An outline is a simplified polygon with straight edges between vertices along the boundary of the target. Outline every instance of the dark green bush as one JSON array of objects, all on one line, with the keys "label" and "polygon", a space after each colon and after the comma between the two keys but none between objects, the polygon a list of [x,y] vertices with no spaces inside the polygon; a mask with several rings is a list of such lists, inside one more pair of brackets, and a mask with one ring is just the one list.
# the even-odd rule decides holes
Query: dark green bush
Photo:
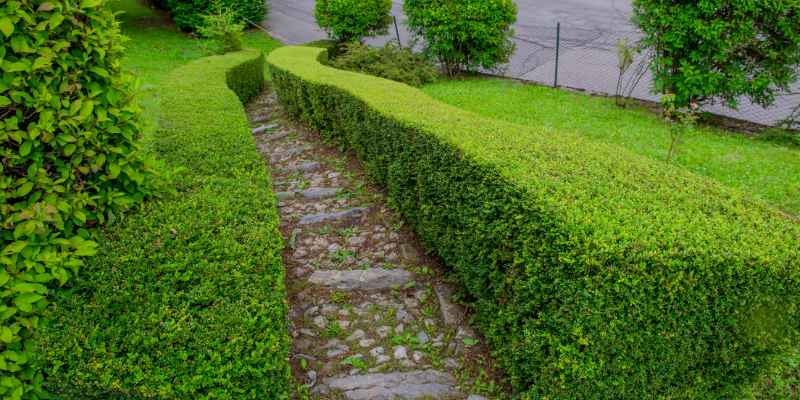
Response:
[{"label": "dark green bush", "polygon": [[427,54],[437,59],[447,74],[451,76],[461,71],[473,71],[479,69],[494,69],[499,65],[507,62],[513,53],[515,46],[511,38],[513,34],[512,26],[516,20],[517,8],[513,0],[405,0],[404,9],[408,19],[407,24],[411,32],[421,38]]},{"label": "dark green bush", "polygon": [[167,4],[167,8],[170,12],[174,21],[181,29],[194,31],[203,25],[203,16],[207,15],[213,11],[215,7],[221,7],[232,10],[236,16],[236,22],[245,24],[245,26],[249,26],[249,21],[256,24],[261,23],[264,19],[268,11],[267,0],[166,0]]},{"label": "dark green bush", "polygon": [[82,272],[84,258],[95,253],[97,244],[90,240],[92,228],[115,218],[151,193],[155,183],[153,171],[142,161],[139,150],[140,112],[132,102],[132,77],[120,71],[123,39],[111,11],[105,8],[105,0],[88,0],[77,3],[58,0],[42,1],[0,1],[0,250],[0,316],[0,397],[6,399],[32,399],[41,397],[42,373],[31,364],[31,336],[40,328],[40,315],[48,305],[49,289],[62,285]]},{"label": "dark green bush", "polygon": [[366,37],[385,34],[391,21],[391,0],[316,0],[315,15],[318,25],[327,31],[331,39],[341,42],[359,41]]},{"label": "dark green bush", "polygon": [[330,65],[342,69],[364,73],[404,83],[413,86],[418,86],[435,81],[438,75],[435,67],[425,58],[390,41],[382,48],[374,49],[360,43],[351,43],[343,46],[339,55],[331,61]]},{"label": "dark green bush", "polygon": [[476,320],[521,397],[532,399],[702,399],[739,398],[740,391],[768,370],[773,357],[785,354],[798,343],[800,284],[800,225],[759,200],[668,164],[638,156],[617,147],[588,140],[578,134],[517,125],[481,117],[444,104],[406,85],[324,66],[315,61],[324,50],[300,47],[276,49],[268,58],[275,89],[287,111],[353,150],[375,180],[386,187],[391,201],[430,250],[454,271],[471,297]]},{"label": "dark green bush", "polygon": [[49,389],[61,399],[287,399],[290,383],[284,278],[281,262],[282,245],[275,199],[265,164],[256,149],[240,99],[247,100],[262,90],[264,63],[262,54],[249,51],[197,60],[173,72],[162,88],[160,125],[151,146],[170,167],[183,167],[175,178],[177,194],[151,203],[103,232],[102,245],[86,272],[56,298],[57,306],[45,315],[41,333],[37,339],[37,362],[46,368]]},{"label": "dark green bush", "polygon": [[800,1],[748,0],[720,0],[676,2],[672,0],[634,0],[634,20],[644,33],[643,44],[654,49],[655,59],[652,68],[655,80],[655,88],[661,93],[674,93],[678,107],[685,107],[692,102],[701,103],[721,99],[734,108],[740,97],[744,96],[761,105],[770,105],[774,100],[775,94],[788,89],[791,84],[797,81],[800,62]]}]

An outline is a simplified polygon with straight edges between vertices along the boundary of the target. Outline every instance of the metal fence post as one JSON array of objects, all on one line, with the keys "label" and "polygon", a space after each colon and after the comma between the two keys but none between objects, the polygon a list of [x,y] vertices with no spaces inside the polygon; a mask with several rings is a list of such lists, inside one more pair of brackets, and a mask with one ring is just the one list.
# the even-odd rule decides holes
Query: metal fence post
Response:
[{"label": "metal fence post", "polygon": [[399,46],[402,47],[402,43],[400,38],[398,26],[396,16],[392,15],[393,20],[396,33],[396,35],[398,43]]},{"label": "metal fence post", "polygon": [[560,42],[560,22],[557,22],[556,43],[555,63],[554,84],[554,88],[558,88],[558,80],[559,64]]}]

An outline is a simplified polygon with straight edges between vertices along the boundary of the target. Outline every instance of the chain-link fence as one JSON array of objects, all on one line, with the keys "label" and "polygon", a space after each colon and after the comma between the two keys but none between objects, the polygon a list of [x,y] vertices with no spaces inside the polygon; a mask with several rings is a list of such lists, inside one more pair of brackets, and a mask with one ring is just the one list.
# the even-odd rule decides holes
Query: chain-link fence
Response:
[{"label": "chain-link fence", "polygon": [[[513,60],[505,70],[501,71],[503,75],[526,81],[531,81],[547,85],[563,87],[611,96],[615,95],[656,102],[660,98],[652,93],[652,76],[650,72],[651,53],[646,50],[630,53],[640,39],[642,34],[634,30],[606,30],[588,29],[566,23],[553,23],[552,26],[520,25],[525,34],[517,34],[514,38],[517,44],[517,50]],[[705,111],[731,118],[769,126],[778,125],[789,118],[800,116],[800,84],[796,84],[792,93],[780,95],[770,107],[764,108],[745,99],[741,99],[738,109],[734,110],[721,104],[712,104],[705,107]]]}]

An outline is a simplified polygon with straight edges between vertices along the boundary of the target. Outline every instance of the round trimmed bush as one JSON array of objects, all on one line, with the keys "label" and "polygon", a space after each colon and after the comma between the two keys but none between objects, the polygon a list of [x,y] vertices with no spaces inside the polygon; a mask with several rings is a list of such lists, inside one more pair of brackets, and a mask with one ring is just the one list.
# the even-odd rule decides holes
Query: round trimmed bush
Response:
[{"label": "round trimmed bush", "polygon": [[0,311],[2,318],[0,324],[0,397],[8,399],[41,398],[43,376],[29,363],[31,340],[39,325],[39,316],[46,307],[49,292],[54,286],[62,285],[78,273],[85,257],[95,254],[96,244],[91,240],[91,229],[143,199],[149,191],[151,172],[139,156],[140,117],[138,108],[133,104],[132,77],[119,70],[123,39],[112,12],[106,8],[104,0],[62,1],[19,0],[0,3],[0,176]]},{"label": "round trimmed bush", "polygon": [[514,42],[510,39],[513,34],[512,26],[516,20],[517,7],[512,0],[405,0],[404,9],[408,19],[407,23],[411,32],[420,37],[425,45],[425,51],[440,62],[445,73],[452,76],[460,71],[475,70],[479,68],[492,69],[508,61],[515,48]]},{"label": "round trimmed bush", "polygon": [[331,38],[339,42],[346,42],[359,41],[366,37],[385,34],[391,21],[391,0],[316,0],[315,15],[318,25],[326,30]]}]

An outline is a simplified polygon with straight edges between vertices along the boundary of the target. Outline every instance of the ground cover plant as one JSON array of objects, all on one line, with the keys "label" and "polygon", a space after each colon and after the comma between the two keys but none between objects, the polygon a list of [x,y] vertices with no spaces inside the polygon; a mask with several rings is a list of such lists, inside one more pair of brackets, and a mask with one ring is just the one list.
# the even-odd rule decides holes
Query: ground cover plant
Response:
[{"label": "ground cover plant", "polygon": [[792,355],[796,344],[800,283],[799,224],[764,202],[679,167],[640,156],[616,146],[590,140],[577,133],[540,126],[525,126],[482,117],[436,101],[410,86],[328,67],[316,62],[324,49],[285,46],[268,56],[275,90],[284,106],[293,115],[356,152],[373,179],[386,187],[391,203],[401,211],[427,247],[451,267],[472,300],[476,320],[522,398],[738,398],[771,367],[775,357]]},{"label": "ground cover plant", "polygon": [[[579,134],[594,141],[618,145],[638,154],[662,161],[666,159],[670,146],[670,124],[649,110],[632,105],[625,109],[618,108],[613,100],[499,79],[467,79],[456,81],[444,81],[423,87],[426,93],[441,101],[484,116],[533,127],[542,126],[549,128],[557,135],[567,131]],[[673,163],[696,173],[757,196],[792,214],[800,215],[800,150],[795,146],[785,146],[707,127],[700,126],[682,136]]]},{"label": "ground cover plant", "polygon": [[437,68],[424,57],[415,53],[411,50],[401,47],[392,41],[380,48],[375,49],[359,43],[347,44],[339,48],[337,56],[330,60],[330,65],[342,69],[364,73],[404,83],[413,86],[420,86],[424,84],[434,82],[438,76]]},{"label": "ground cover plant", "polygon": [[0,3],[0,163],[0,299],[0,397],[8,399],[40,398],[43,375],[32,362],[32,338],[41,327],[41,315],[56,294],[51,293],[83,272],[84,260],[97,250],[91,230],[114,219],[156,191],[157,174],[143,158],[140,150],[141,126],[140,111],[132,101],[133,79],[120,68],[122,38],[112,12],[104,7],[104,1],[85,1],[78,4],[56,0],[47,2],[17,1]]}]

